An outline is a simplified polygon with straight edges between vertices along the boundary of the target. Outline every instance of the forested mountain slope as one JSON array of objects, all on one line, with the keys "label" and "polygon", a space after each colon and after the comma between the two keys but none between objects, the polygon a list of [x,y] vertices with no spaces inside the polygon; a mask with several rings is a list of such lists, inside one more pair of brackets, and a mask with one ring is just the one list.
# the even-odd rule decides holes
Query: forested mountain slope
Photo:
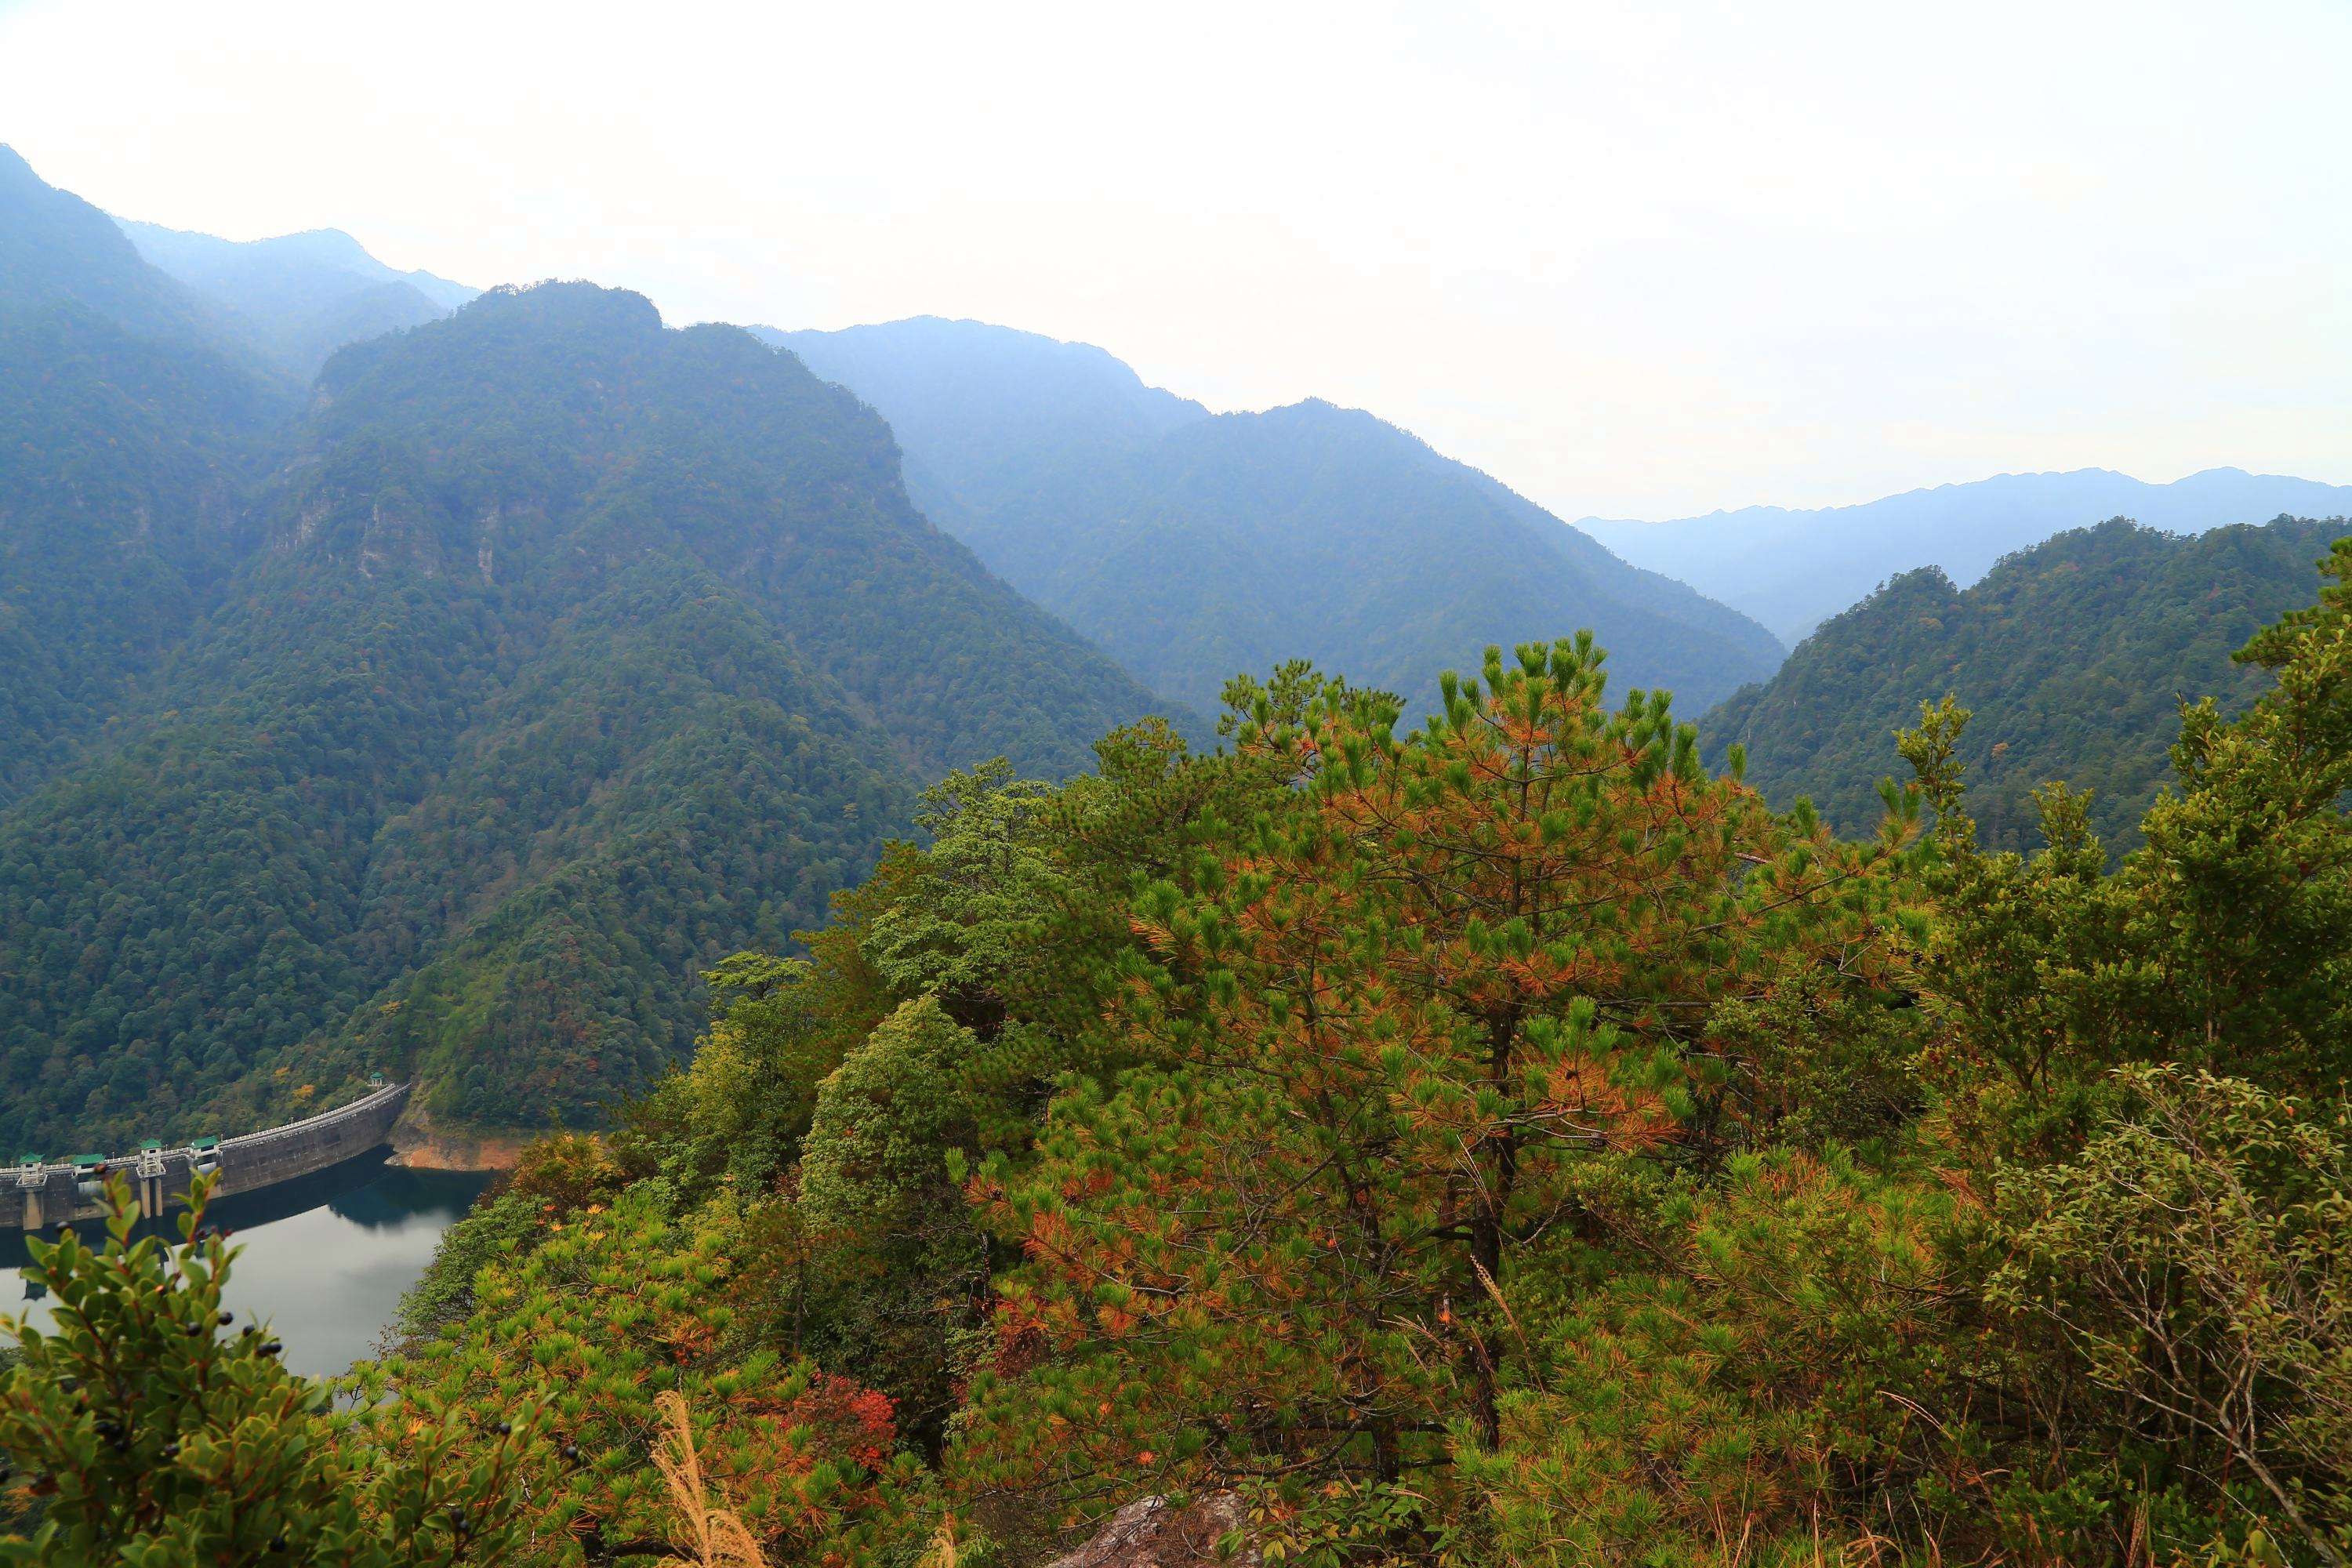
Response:
[{"label": "forested mountain slope", "polygon": [[13,153],[0,147],[0,809],[49,773],[114,716],[131,689],[211,605],[241,545],[236,524],[238,485],[261,461],[267,432],[294,407],[293,391],[232,349],[216,323],[172,280],[145,264],[103,213],[39,180]]},{"label": "forested mountain slope", "polygon": [[1632,567],[1502,485],[1368,414],[1312,401],[1261,413],[1219,416],[1150,386],[1102,351],[973,322],[921,319],[832,332],[762,332],[877,405],[908,452],[908,486],[928,514],[971,544],[992,569],[1105,647],[1150,687],[1200,709],[1213,709],[1227,678],[1299,656],[1398,692],[1423,692],[1463,649],[1593,629],[1610,650],[1616,685],[1669,689],[1701,705],[1772,670],[1783,650],[1760,626],[1669,579]]},{"label": "forested mountain slope", "polygon": [[1971,809],[1988,845],[2024,849],[2038,842],[2032,789],[2052,779],[2095,791],[2092,823],[2112,846],[2130,847],[2138,818],[2171,773],[2167,752],[2179,729],[2179,702],[2211,694],[2232,711],[2268,688],[2269,677],[2230,658],[2256,629],[2314,597],[2317,563],[2352,523],[2279,519],[2264,526],[2231,526],[2195,536],[2174,535],[2120,519],[2064,533],[2002,561],[1981,582],[1962,590],[1934,566],[1902,575],[1807,638],[1770,681],[1744,689],[1701,720],[1702,744],[1717,766],[1734,742],[1748,748],[1748,779],[1780,806],[1809,795],[1841,832],[1867,833],[1882,813],[1874,781],[1901,772],[1892,735],[1918,721],[1920,704],[1952,692],[1975,713],[1960,753],[1969,771]]},{"label": "forested mountain slope", "polygon": [[695,974],[718,955],[818,922],[830,892],[861,877],[924,778],[1003,752],[1034,773],[1084,766],[1088,739],[1151,704],[1111,662],[995,579],[908,505],[888,429],[856,399],[733,328],[667,330],[644,299],[579,284],[491,294],[448,320],[345,350],[326,366],[294,457],[250,505],[257,542],[223,598],[97,755],[0,816],[0,1142],[30,1147],[216,1127],[324,1100],[369,1068],[419,1071],[436,1111],[505,1122],[590,1117],[685,1049],[702,1014]]},{"label": "forested mountain slope", "polygon": [[205,349],[142,338],[72,306],[26,316],[0,312],[0,807],[29,788],[118,710],[132,683],[188,630],[214,596],[236,551],[236,491],[272,399],[250,379]]},{"label": "forested mountain slope", "polygon": [[474,298],[479,291],[420,270],[404,273],[383,264],[341,230],[318,230],[242,243],[124,219],[120,226],[148,262],[215,307],[289,371],[308,380],[337,347],[440,318]]},{"label": "forested mountain slope", "polygon": [[1887,580],[1924,566],[1937,566],[1961,587],[1973,583],[2002,557],[2065,531],[2121,514],[2170,532],[2191,533],[2231,523],[2260,523],[2277,516],[2328,517],[2352,510],[2352,487],[2216,468],[2160,486],[2105,469],[2011,475],[1912,491],[1856,506],[1809,510],[1756,507],[1658,523],[1584,518],[1577,524],[1633,563],[1675,576],[1754,617],[1791,645]]},{"label": "forested mountain slope", "polygon": [[0,301],[14,312],[66,303],[77,304],[102,318],[143,333],[197,335],[217,324],[187,290],[145,262],[110,218],[78,196],[47,184],[14,150],[0,144]]}]

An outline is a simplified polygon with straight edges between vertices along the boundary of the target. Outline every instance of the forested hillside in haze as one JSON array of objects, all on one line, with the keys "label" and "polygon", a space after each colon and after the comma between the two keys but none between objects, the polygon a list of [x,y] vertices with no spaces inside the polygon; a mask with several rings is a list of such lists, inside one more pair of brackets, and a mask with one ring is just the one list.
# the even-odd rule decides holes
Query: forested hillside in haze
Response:
[{"label": "forested hillside in haze", "polygon": [[2126,848],[2136,843],[2136,824],[2170,773],[2168,758],[2182,701],[2210,694],[2233,711],[2265,689],[2266,677],[2230,658],[2257,628],[2310,598],[2318,583],[2316,564],[2351,524],[2283,519],[2261,527],[2229,527],[2190,538],[2117,521],[2068,532],[2004,560],[1979,584],[1959,590],[1936,567],[1907,574],[1813,632],[1770,681],[1739,691],[1699,722],[1707,754],[1718,766],[1732,744],[1746,747],[1748,781],[1782,807],[1806,795],[1845,833],[1864,832],[1883,810],[1873,783],[1897,769],[1893,734],[1917,721],[1920,705],[1953,693],[1976,714],[1961,753],[1971,775],[1971,811],[1991,846],[2025,850],[2035,842],[2039,816],[2032,792],[2053,779],[2093,793],[2090,821],[2105,839]]},{"label": "forested hillside in haze", "polygon": [[0,226],[0,301],[12,314],[70,302],[145,335],[162,337],[227,336],[220,321],[186,289],[145,262],[110,218],[81,198],[47,184],[14,150],[0,144],[0,208],[8,221]]},{"label": "forested hillside in haze", "polygon": [[822,919],[828,893],[860,878],[925,778],[1001,753],[1045,776],[1084,765],[1087,738],[1152,705],[1108,660],[1012,593],[908,506],[888,430],[855,399],[732,328],[667,331],[643,299],[574,284],[487,297],[453,319],[346,351],[329,364],[289,461],[235,513],[252,538],[211,608],[91,754],[0,816],[0,1138],[19,1145],[205,1130],[327,1100],[370,1068],[417,1068],[436,1110],[499,1121],[593,1118],[613,1096],[646,1082],[693,1037],[700,967],[752,940],[773,943]]},{"label": "forested hillside in haze", "polygon": [[0,639],[9,673],[0,683],[0,807],[30,787],[118,711],[129,690],[212,603],[236,552],[237,482],[252,462],[272,395],[217,353],[196,342],[146,338],[76,305],[33,312],[0,311]]},{"label": "forested hillside in haze", "polygon": [[1506,487],[1370,415],[1313,400],[1261,413],[1211,416],[1198,405],[1146,385],[1102,351],[975,322],[921,319],[837,331],[767,333],[878,407],[906,447],[909,486],[922,508],[1013,584],[1101,645],[1148,686],[1202,710],[1213,710],[1227,678],[1303,657],[1393,691],[1423,691],[1463,647],[1591,629],[1611,647],[1613,677],[1623,685],[1668,689],[1701,706],[1770,672],[1783,650],[1760,626],[1669,579],[1633,568]]},{"label": "forested hillside in haze", "polygon": [[326,229],[249,242],[237,242],[123,219],[120,226],[145,259],[214,307],[286,370],[308,381],[337,347],[437,319],[477,296],[477,290],[421,271],[401,273],[373,258],[349,235]]},{"label": "forested hillside in haze", "polygon": [[1660,523],[1584,518],[1578,524],[1637,564],[1670,574],[1755,617],[1790,645],[1891,578],[1932,564],[1963,587],[1972,584],[2000,558],[2059,533],[2121,514],[2166,531],[2191,533],[2227,524],[2258,524],[2278,515],[2332,516],[2352,511],[2352,487],[2217,468],[2159,486],[2105,469],[2000,476],[1895,495],[1856,506],[1801,510],[1761,505]]},{"label": "forested hillside in haze", "polygon": [[37,784],[116,717],[133,687],[211,606],[241,547],[238,487],[264,460],[268,433],[293,409],[293,391],[243,357],[187,294],[143,262],[109,218],[76,197],[45,185],[12,152],[0,147],[0,810]]}]

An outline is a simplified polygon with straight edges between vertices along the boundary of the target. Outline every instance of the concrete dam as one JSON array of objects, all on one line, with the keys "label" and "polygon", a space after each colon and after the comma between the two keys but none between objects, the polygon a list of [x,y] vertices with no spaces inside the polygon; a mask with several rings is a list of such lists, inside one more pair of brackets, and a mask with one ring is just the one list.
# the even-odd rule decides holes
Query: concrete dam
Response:
[{"label": "concrete dam", "polygon": [[50,1163],[30,1155],[0,1173],[0,1229],[38,1230],[59,1222],[103,1216],[105,1176],[115,1173],[126,1177],[147,1216],[162,1215],[167,1204],[184,1197],[194,1174],[215,1172],[215,1195],[252,1193],[339,1163],[385,1143],[409,1096],[410,1084],[384,1085],[346,1106],[276,1128],[225,1139],[200,1139],[186,1146],[168,1149],[152,1139],[134,1154],[109,1157],[85,1156],[65,1163]]}]

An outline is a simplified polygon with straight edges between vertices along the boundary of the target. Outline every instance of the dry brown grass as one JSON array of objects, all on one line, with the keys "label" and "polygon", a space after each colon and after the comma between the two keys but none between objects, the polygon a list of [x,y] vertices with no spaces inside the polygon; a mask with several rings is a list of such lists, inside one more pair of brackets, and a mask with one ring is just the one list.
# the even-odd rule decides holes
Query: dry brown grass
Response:
[{"label": "dry brown grass", "polygon": [[669,1559],[664,1568],[769,1568],[758,1541],[734,1512],[713,1506],[692,1436],[688,1409],[683,1395],[672,1390],[659,1394],[656,1402],[666,1429],[654,1458],[666,1482],[692,1554]]}]

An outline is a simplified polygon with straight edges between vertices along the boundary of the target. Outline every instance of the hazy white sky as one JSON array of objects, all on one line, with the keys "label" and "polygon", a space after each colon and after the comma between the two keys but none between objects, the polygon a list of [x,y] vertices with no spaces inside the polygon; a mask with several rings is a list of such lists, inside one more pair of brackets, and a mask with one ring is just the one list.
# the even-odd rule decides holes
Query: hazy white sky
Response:
[{"label": "hazy white sky", "polygon": [[833,326],[925,312],[975,317],[1104,345],[1153,381],[1225,409],[1316,396],[1372,409],[1566,514],[1669,515],[1758,501],[1823,505],[2003,470],[2105,465],[2158,480],[2221,463],[2352,482],[2352,0],[1698,5],[1071,4],[545,4],[0,0],[0,134],[48,178],[119,214],[245,238],[315,226],[347,228],[384,259],[480,284],[573,275],[645,290],[669,317]]}]

